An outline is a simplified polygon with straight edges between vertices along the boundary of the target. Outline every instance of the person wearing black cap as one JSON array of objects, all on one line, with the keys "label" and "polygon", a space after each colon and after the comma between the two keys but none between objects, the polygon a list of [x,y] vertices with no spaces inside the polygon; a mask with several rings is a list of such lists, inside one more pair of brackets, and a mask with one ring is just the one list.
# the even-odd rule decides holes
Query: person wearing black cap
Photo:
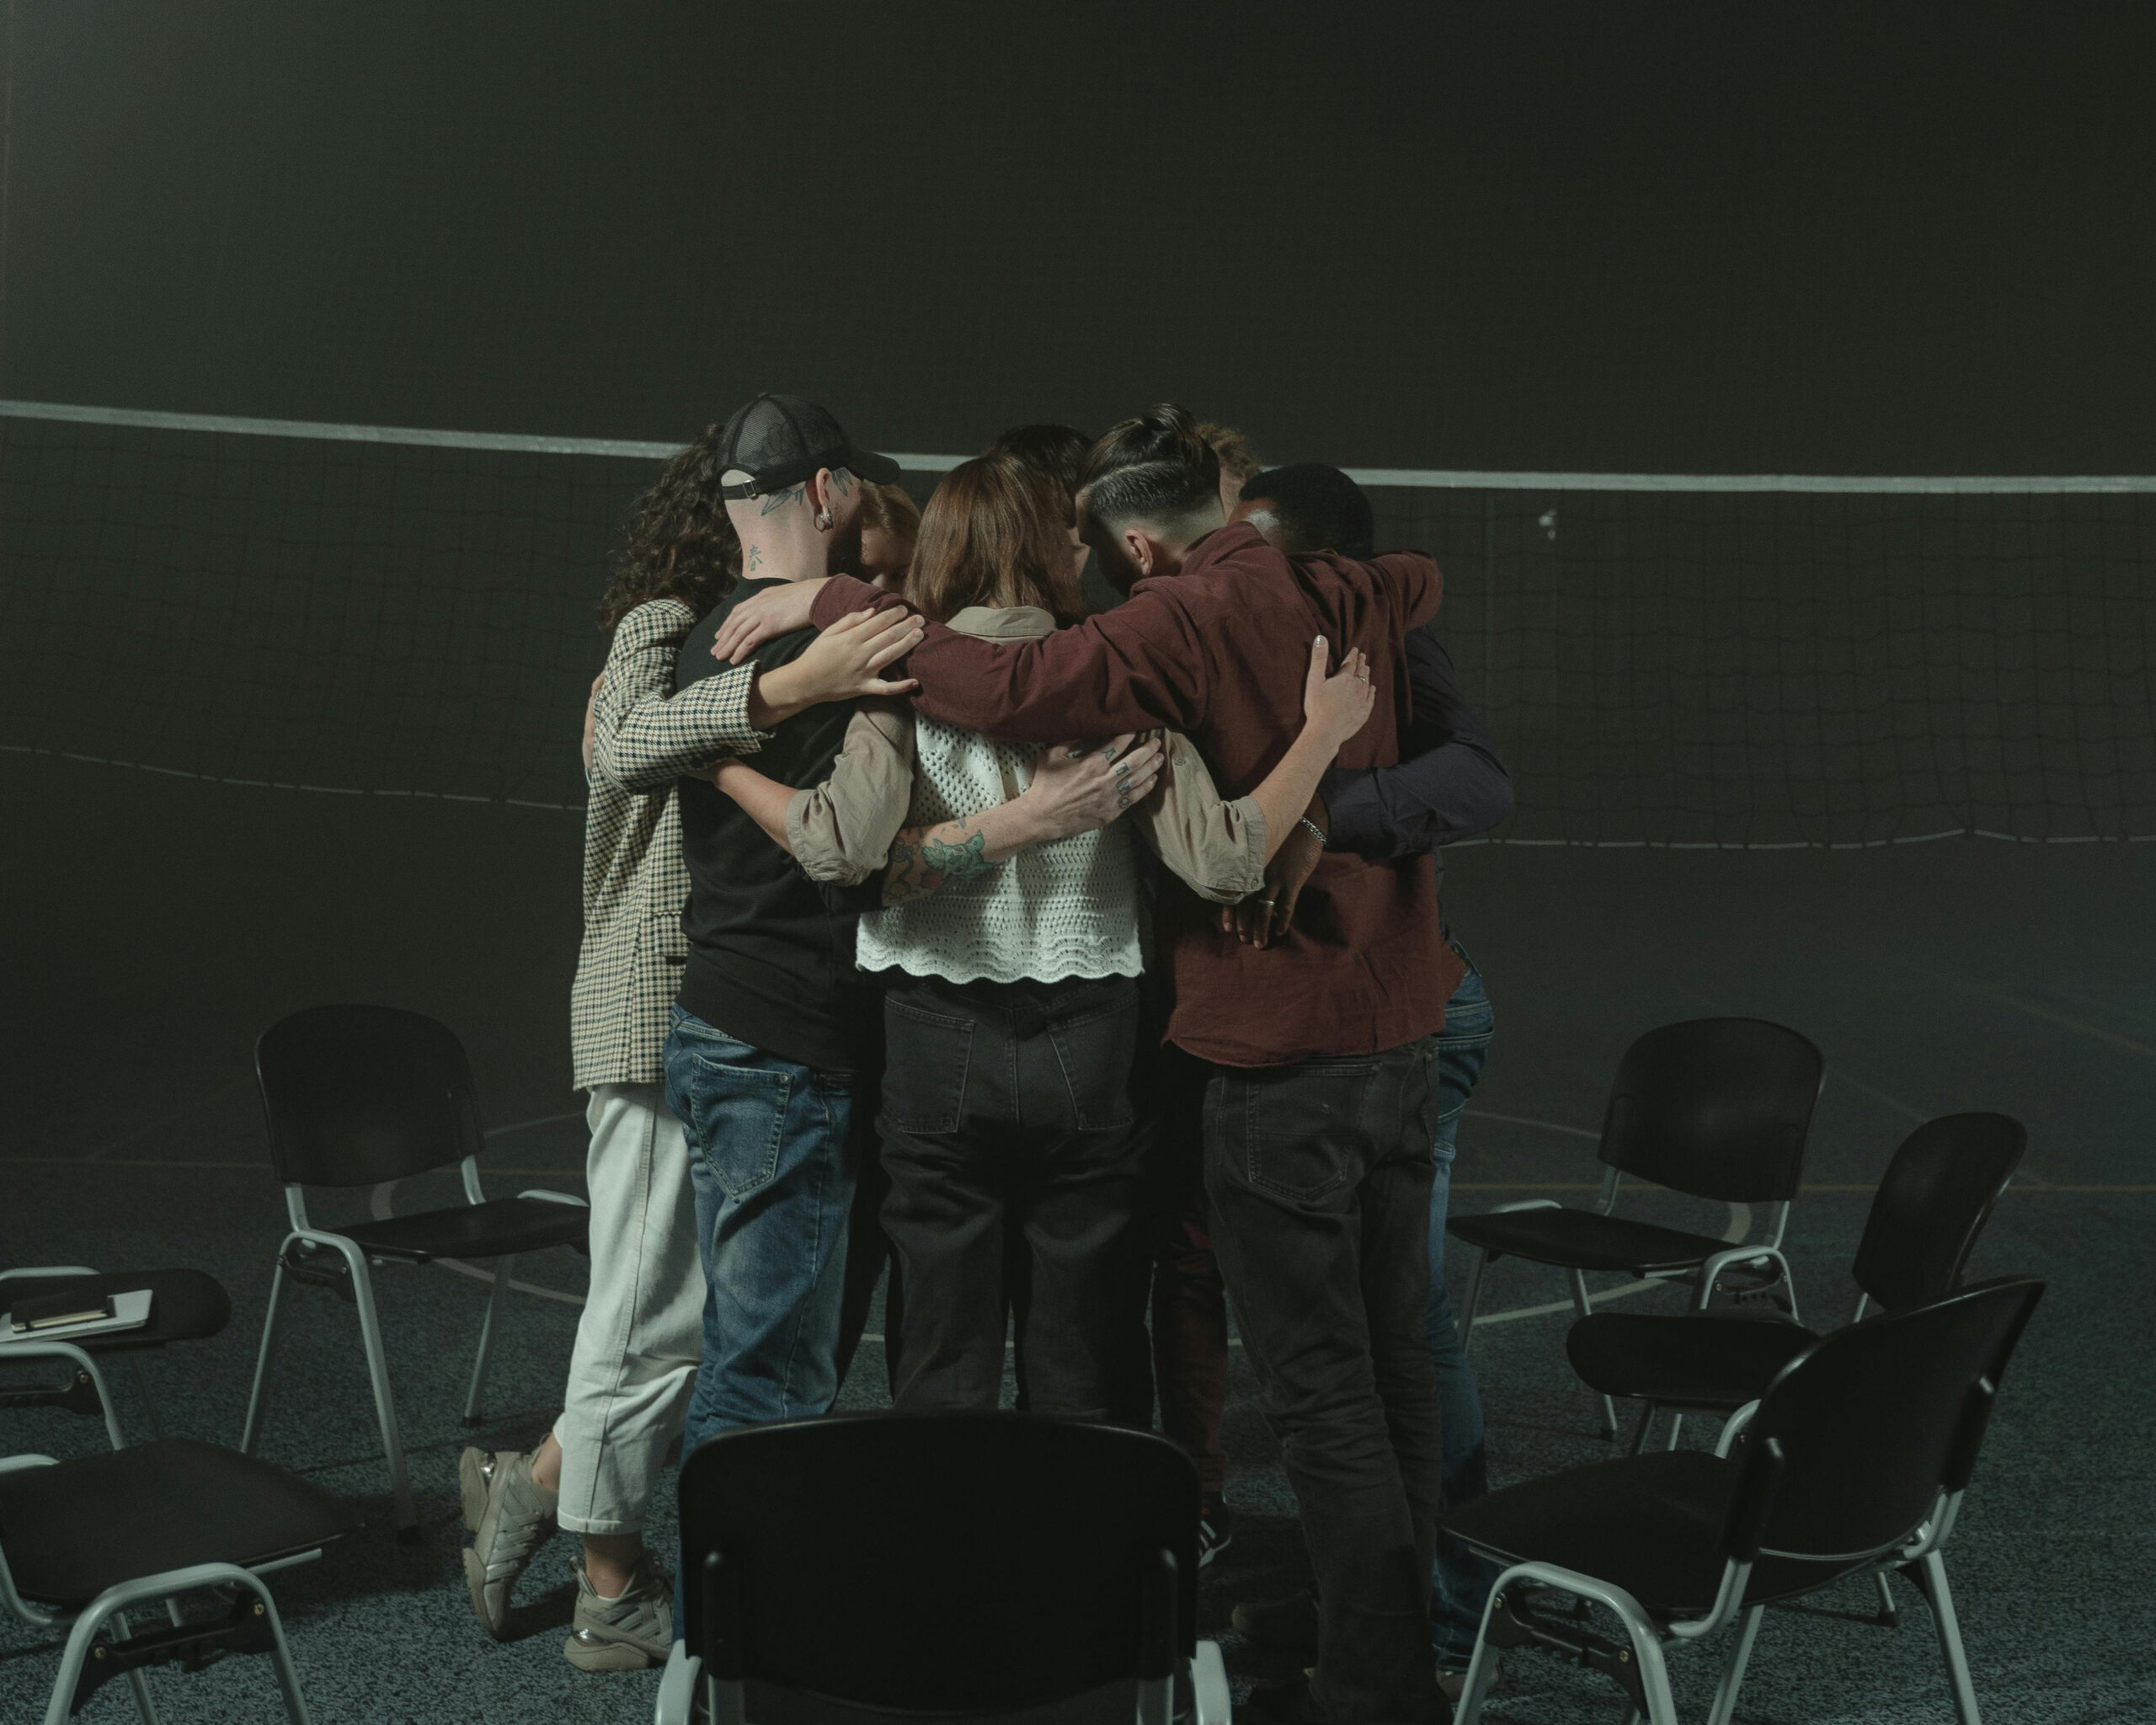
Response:
[{"label": "person wearing black cap", "polygon": [[[683,921],[689,948],[664,1050],[668,1103],[686,1125],[707,1284],[703,1358],[687,1416],[683,1454],[724,1429],[827,1412],[842,1375],[841,1306],[846,1286],[850,1210],[871,1134],[880,1057],[880,997],[853,968],[856,916],[849,903],[828,898],[706,776],[680,781],[681,829],[691,889]],[[742,580],[690,633],[676,660],[677,689],[727,670],[709,650],[716,631],[739,601],[776,586],[855,566],[865,484],[895,480],[896,463],[856,446],[825,409],[791,396],[762,395],[735,413],[723,430],[722,495],[742,547]],[[813,786],[828,776],[852,713],[851,702],[812,707],[778,723],[759,754],[766,772],[794,787]],[[805,629],[763,643],[755,657],[765,670],[792,661],[814,638]],[[914,685],[893,681],[880,692],[902,694]]]}]

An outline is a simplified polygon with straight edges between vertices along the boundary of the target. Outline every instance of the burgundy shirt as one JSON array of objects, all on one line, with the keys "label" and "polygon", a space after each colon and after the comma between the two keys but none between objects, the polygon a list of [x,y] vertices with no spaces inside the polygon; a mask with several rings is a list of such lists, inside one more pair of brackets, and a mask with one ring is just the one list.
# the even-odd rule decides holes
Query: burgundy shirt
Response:
[{"label": "burgundy shirt", "polygon": [[[931,624],[906,668],[922,685],[915,701],[931,718],[1002,740],[1049,744],[1166,726],[1187,733],[1200,747],[1224,796],[1248,795],[1285,752],[1303,725],[1302,697],[1312,637],[1325,634],[1334,660],[1351,645],[1369,655],[1376,702],[1369,722],[1340,750],[1337,764],[1348,768],[1394,766],[1411,714],[1404,635],[1438,610],[1443,582],[1434,562],[1419,553],[1386,553],[1370,562],[1282,555],[1246,524],[1219,529],[1193,547],[1178,575],[1139,581],[1125,604],[1038,641],[995,644]],[[1246,1068],[1385,1050],[1437,1031],[1463,966],[1442,935],[1433,860],[1428,854],[1383,861],[1328,850],[1301,895],[1289,934],[1262,951],[1218,930],[1215,909],[1175,884],[1162,896],[1160,926],[1175,993],[1166,1038],[1201,1059]],[[890,595],[843,576],[827,582],[814,606],[819,628],[857,609],[898,602]]]}]

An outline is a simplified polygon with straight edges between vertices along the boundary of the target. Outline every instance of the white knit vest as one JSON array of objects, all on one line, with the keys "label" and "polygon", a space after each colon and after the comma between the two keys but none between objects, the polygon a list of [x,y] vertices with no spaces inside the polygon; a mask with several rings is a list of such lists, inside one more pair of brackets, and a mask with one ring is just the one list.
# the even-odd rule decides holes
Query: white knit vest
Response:
[{"label": "white knit vest", "polygon": [[[985,980],[1005,983],[1139,975],[1141,967],[1136,878],[1129,823],[1120,820],[1102,830],[1029,847],[972,877],[947,884],[928,895],[861,916],[856,961],[864,971],[894,968],[958,983]],[[907,825],[929,826],[985,812],[1029,785],[1040,750],[1038,745],[1001,744],[916,714],[914,783]]]}]

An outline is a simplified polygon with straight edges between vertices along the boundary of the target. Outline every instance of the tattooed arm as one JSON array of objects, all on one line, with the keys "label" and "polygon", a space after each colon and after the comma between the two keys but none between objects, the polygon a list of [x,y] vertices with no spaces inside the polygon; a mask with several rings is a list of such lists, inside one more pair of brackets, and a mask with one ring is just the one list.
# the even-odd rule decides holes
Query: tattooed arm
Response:
[{"label": "tattooed arm", "polygon": [[947,884],[984,873],[1022,848],[1103,827],[1145,800],[1150,792],[1164,762],[1158,740],[1138,741],[1127,734],[1102,745],[1060,744],[1042,751],[1025,792],[994,809],[960,820],[901,829],[890,843],[883,898],[887,906],[925,896]]},{"label": "tattooed arm", "polygon": [[[991,868],[1022,849],[1102,827],[1145,799],[1161,771],[1163,754],[1158,742],[1125,736],[1104,745],[1060,745],[1043,752],[1024,792],[1001,804],[966,819],[899,830],[889,843],[883,902],[892,905],[926,895],[944,884]],[[713,771],[713,782],[777,843],[798,858],[814,879],[857,883],[869,871],[857,863],[849,867],[822,833],[830,822],[808,818],[798,794],[740,762],[728,761]],[[849,734],[848,753],[870,758],[873,729],[857,718]],[[808,795],[830,799],[831,781]]]}]

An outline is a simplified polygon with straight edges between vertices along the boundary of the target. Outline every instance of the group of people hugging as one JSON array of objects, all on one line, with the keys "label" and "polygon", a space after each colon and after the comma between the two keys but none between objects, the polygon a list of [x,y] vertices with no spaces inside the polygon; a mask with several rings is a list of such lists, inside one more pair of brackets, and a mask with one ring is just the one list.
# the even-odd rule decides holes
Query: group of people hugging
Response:
[{"label": "group of people hugging", "polygon": [[[1482,1414],[1446,1296],[1441,1261],[1453,1139],[1494,1023],[1481,976],[1440,913],[1437,851],[1510,811],[1507,773],[1431,634],[1442,579],[1428,555],[1376,550],[1370,504],[1345,473],[1314,464],[1263,470],[1241,435],[1161,405],[1091,439],[1065,425],[1024,425],[950,471],[917,510],[889,459],[858,448],[821,406],[765,394],[675,456],[640,501],[600,611],[611,645],[587,710],[584,932],[572,1007],[576,1084],[589,1091],[591,1277],[559,1419],[532,1452],[464,1452],[467,1580],[481,1622],[501,1634],[517,1578],[557,1526],[584,1538],[568,1659],[595,1671],[663,1663],[680,1611],[641,1533],[670,1445],[832,1408],[883,1284],[882,1348],[898,1409],[996,1408],[1012,1353],[1020,1407],[1161,1431],[1193,1456],[1202,1484],[1201,1562],[1230,1542],[1222,1435],[1234,1326],[1299,1503],[1315,1589],[1235,1608],[1241,1633],[1309,1653],[1307,1676],[1252,1697],[1260,1717],[1349,1722],[1437,1717],[1465,1666],[1492,1575],[1436,1529],[1438,1509],[1483,1490]],[[1088,564],[1121,602],[1088,603]]]}]

